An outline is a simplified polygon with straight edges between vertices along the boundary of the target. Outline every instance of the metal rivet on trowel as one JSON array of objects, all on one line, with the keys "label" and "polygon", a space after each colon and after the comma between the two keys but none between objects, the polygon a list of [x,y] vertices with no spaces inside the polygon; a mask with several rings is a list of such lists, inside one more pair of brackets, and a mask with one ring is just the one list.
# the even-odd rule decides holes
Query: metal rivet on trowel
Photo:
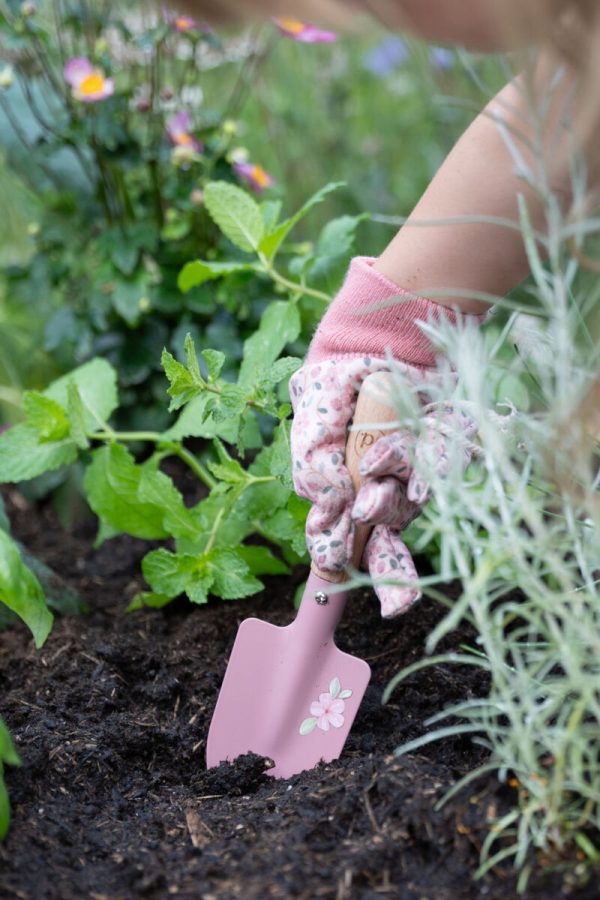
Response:
[{"label": "metal rivet on trowel", "polygon": [[329,599],[327,594],[321,591],[315,592],[315,601],[320,605],[325,605],[328,603]]}]

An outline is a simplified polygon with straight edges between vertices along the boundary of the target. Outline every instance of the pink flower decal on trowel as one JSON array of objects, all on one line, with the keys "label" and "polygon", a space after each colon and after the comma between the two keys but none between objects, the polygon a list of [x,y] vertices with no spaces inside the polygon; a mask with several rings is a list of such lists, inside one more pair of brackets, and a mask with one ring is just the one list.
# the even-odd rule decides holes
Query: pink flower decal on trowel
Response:
[{"label": "pink flower decal on trowel", "polygon": [[299,730],[301,735],[309,734],[317,727],[326,733],[330,727],[337,728],[343,727],[344,721],[345,700],[352,696],[352,690],[341,690],[340,680],[336,677],[330,683],[328,692],[321,693],[318,700],[312,703],[310,707],[311,716],[303,721]]}]

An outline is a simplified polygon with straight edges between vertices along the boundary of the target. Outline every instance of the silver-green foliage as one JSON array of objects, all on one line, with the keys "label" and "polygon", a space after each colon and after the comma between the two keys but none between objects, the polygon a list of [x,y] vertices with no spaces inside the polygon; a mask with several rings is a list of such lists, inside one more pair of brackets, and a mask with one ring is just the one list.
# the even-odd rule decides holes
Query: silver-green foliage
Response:
[{"label": "silver-green foliage", "polygon": [[[470,733],[491,752],[487,762],[456,785],[453,792],[474,781],[480,774],[492,772],[516,785],[514,807],[494,824],[482,849],[480,875],[500,861],[512,859],[523,889],[538,859],[574,858],[577,847],[590,865],[600,863],[600,488],[598,440],[598,284],[578,267],[571,243],[598,229],[597,219],[574,223],[562,215],[560,204],[549,190],[543,152],[522,176],[537,186],[547,202],[547,233],[534,234],[524,200],[520,199],[520,222],[533,275],[527,317],[507,302],[504,323],[483,330],[425,326],[453,363],[459,380],[453,400],[475,419],[479,428],[474,461],[463,478],[460,460],[463,450],[459,436],[451,443],[450,463],[445,478],[423,459],[418,462],[436,497],[419,521],[415,548],[435,547],[440,566],[437,576],[423,579],[423,591],[448,604],[448,613],[428,639],[429,654],[463,618],[475,625],[477,644],[459,656],[434,656],[400,673],[387,688],[386,699],[416,668],[444,661],[477,664],[491,681],[488,696],[466,700],[430,719],[428,734],[398,749],[402,754],[450,735]],[[421,412],[412,392],[397,373],[396,397],[403,423],[417,431],[421,426]],[[525,413],[513,396],[497,393],[509,374],[529,397]],[[463,592],[451,605],[436,588],[436,582],[459,578]],[[437,389],[428,388],[434,406],[448,400],[452,379],[448,371]],[[574,166],[573,186],[576,197],[586,191],[581,171]],[[506,349],[515,342],[520,349],[508,365]]]}]

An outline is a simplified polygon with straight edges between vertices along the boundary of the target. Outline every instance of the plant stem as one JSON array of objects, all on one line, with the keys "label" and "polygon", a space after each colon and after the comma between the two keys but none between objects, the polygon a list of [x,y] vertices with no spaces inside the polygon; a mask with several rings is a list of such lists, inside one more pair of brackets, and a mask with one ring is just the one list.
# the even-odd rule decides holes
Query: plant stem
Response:
[{"label": "plant stem", "polygon": [[204,550],[204,555],[208,554],[211,550],[214,544],[220,525],[225,513],[225,507],[222,507],[218,512],[215,518],[207,544]]},{"label": "plant stem", "polygon": [[179,457],[209,489],[213,488],[217,483],[207,470],[194,456],[179,443],[166,440],[160,432],[115,432],[107,426],[105,428],[87,435],[90,441],[117,442],[132,442],[143,441],[156,444],[166,450],[172,455]]},{"label": "plant stem", "polygon": [[270,276],[272,280],[287,290],[295,294],[309,296],[328,304],[332,302],[332,296],[316,289],[314,289],[300,283],[290,281],[277,271],[261,253],[260,258],[266,274]]}]

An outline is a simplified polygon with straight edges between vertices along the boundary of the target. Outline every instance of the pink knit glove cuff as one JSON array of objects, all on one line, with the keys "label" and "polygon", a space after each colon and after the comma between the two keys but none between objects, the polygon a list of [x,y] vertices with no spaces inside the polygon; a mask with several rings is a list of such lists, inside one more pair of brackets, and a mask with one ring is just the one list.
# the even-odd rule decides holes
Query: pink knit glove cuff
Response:
[{"label": "pink knit glove cuff", "polygon": [[[308,352],[307,364],[356,356],[364,356],[385,359],[389,352],[397,360],[422,368],[435,366],[437,353],[419,326],[419,322],[439,323],[443,318],[456,325],[457,316],[453,311],[425,298],[416,297],[398,286],[373,268],[374,258],[356,257],[352,261],[343,286],[318,327]],[[373,305],[397,298],[397,302],[385,308],[367,312]],[[486,316],[468,316],[480,323]]]}]

